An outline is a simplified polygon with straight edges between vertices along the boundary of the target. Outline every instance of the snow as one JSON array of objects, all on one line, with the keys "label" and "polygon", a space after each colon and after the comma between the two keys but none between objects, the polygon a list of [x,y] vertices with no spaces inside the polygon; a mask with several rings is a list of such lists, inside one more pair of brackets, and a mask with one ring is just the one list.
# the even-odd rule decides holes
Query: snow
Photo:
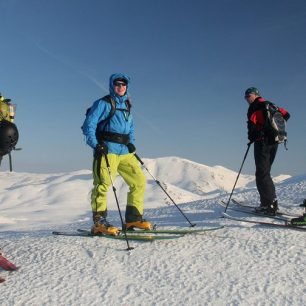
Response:
[{"label": "snow", "polygon": [[[91,227],[90,192],[92,185],[91,171],[83,170],[67,173],[38,174],[32,173],[0,172],[0,246],[4,255],[21,268],[16,272],[7,272],[0,269],[0,275],[7,280],[0,285],[0,305],[302,305],[306,305],[305,266],[306,247],[305,233],[294,230],[271,228],[219,218],[224,210],[217,202],[227,201],[238,173],[220,166],[210,167],[176,157],[143,160],[153,175],[161,181],[163,185],[189,219],[200,227],[224,225],[222,230],[186,236],[175,240],[148,242],[129,242],[136,249],[126,252],[126,242],[96,237],[92,238],[57,236],[50,234],[54,230],[72,230]],[[147,173],[148,180],[145,217],[161,227],[187,227],[189,224]],[[306,196],[306,176],[292,177],[284,175],[275,178],[280,208],[302,214],[302,208],[297,206]],[[253,176],[241,175],[234,195],[235,199],[258,203],[258,197]],[[109,198],[109,220],[120,227],[120,220],[113,194],[110,189]],[[115,183],[121,209],[124,214],[127,187],[118,177]],[[237,216],[243,215],[228,209],[228,213]]]}]

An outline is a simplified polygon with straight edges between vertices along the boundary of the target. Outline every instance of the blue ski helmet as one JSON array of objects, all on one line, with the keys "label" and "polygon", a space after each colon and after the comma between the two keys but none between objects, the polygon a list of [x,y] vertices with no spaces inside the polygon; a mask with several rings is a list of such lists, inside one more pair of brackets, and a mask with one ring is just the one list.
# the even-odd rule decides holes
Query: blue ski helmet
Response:
[{"label": "blue ski helmet", "polygon": [[259,91],[258,89],[254,87],[252,87],[248,88],[245,92],[245,96],[247,96],[253,93],[254,94],[258,95],[259,97],[260,95]]}]

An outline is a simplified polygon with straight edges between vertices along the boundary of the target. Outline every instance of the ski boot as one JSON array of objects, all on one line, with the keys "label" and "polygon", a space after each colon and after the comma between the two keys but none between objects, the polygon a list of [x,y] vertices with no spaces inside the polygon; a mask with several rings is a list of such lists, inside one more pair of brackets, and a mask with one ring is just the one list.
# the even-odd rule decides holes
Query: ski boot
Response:
[{"label": "ski boot", "polygon": [[94,234],[100,234],[111,235],[116,236],[120,234],[120,229],[110,224],[106,219],[102,217],[101,219],[94,223],[94,224],[91,229],[91,233]]},{"label": "ski boot", "polygon": [[290,224],[296,226],[306,226],[306,213],[304,213],[303,216],[296,218],[294,218],[290,220]]},{"label": "ski boot", "polygon": [[130,231],[135,229],[133,228],[137,228],[143,230],[152,230],[154,229],[154,225],[150,222],[144,219],[142,219],[137,221],[127,222],[124,226],[124,230],[126,231]]},{"label": "ski boot", "polygon": [[278,204],[277,200],[274,200],[272,203],[272,204],[266,206],[262,205],[258,206],[260,207],[255,208],[255,211],[264,215],[275,216],[277,212],[278,208]]},{"label": "ski boot", "polygon": [[274,200],[270,206],[270,207],[269,209],[271,214],[275,216],[277,214],[278,208],[278,201],[276,200]]},{"label": "ski boot", "polygon": [[304,207],[306,212],[306,199],[304,199],[303,202],[304,203],[299,205],[300,207]]}]

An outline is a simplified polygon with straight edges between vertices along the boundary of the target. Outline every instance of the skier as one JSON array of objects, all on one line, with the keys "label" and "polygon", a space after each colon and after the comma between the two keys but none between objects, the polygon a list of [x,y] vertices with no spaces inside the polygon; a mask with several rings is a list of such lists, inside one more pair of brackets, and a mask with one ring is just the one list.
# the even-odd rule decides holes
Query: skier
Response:
[{"label": "skier", "polygon": [[[267,101],[261,97],[258,89],[254,87],[250,87],[245,92],[245,98],[249,105],[247,114],[248,122],[248,138],[250,142],[254,142],[254,154],[256,169],[256,183],[260,198],[260,205],[256,210],[265,214],[274,215],[277,213],[278,205],[274,184],[271,177],[270,171],[277,152],[278,144],[275,140],[270,138],[266,132],[265,134],[266,120],[265,105]],[[278,108],[285,120],[289,120],[290,114],[284,108]]]},{"label": "skier", "polygon": [[5,99],[0,92],[0,166],[3,156],[10,153],[15,147],[18,141],[19,135],[17,127],[14,123],[15,109],[15,105],[11,103],[11,99]]},{"label": "skier", "polygon": [[118,235],[119,229],[108,222],[107,217],[107,191],[111,185],[111,181],[106,162],[106,158],[108,159],[112,177],[115,178],[117,171],[129,186],[129,191],[127,195],[127,203],[125,215],[126,227],[127,230],[135,228],[146,229],[153,229],[151,222],[143,219],[143,208],[146,179],[143,173],[140,165],[134,155],[136,151],[135,145],[134,128],[133,118],[130,112],[131,106],[128,94],[128,89],[130,82],[130,77],[124,74],[118,73],[110,76],[109,85],[110,95],[104,97],[95,101],[90,109],[88,110],[86,118],[82,127],[83,133],[86,137],[86,141],[89,146],[94,149],[93,174],[93,181],[94,187],[91,194],[91,206],[93,214],[93,220],[92,233],[97,234],[101,233],[103,234]]}]

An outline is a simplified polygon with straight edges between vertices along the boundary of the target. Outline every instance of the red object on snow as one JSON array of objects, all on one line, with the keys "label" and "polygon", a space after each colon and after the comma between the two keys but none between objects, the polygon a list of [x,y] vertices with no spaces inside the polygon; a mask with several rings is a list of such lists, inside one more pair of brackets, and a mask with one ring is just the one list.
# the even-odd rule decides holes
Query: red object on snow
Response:
[{"label": "red object on snow", "polygon": [[[4,257],[5,256],[0,255],[0,267],[4,269],[4,270],[11,271],[16,270],[19,268],[14,265],[14,264]],[[1,283],[1,279],[0,281]]]}]

